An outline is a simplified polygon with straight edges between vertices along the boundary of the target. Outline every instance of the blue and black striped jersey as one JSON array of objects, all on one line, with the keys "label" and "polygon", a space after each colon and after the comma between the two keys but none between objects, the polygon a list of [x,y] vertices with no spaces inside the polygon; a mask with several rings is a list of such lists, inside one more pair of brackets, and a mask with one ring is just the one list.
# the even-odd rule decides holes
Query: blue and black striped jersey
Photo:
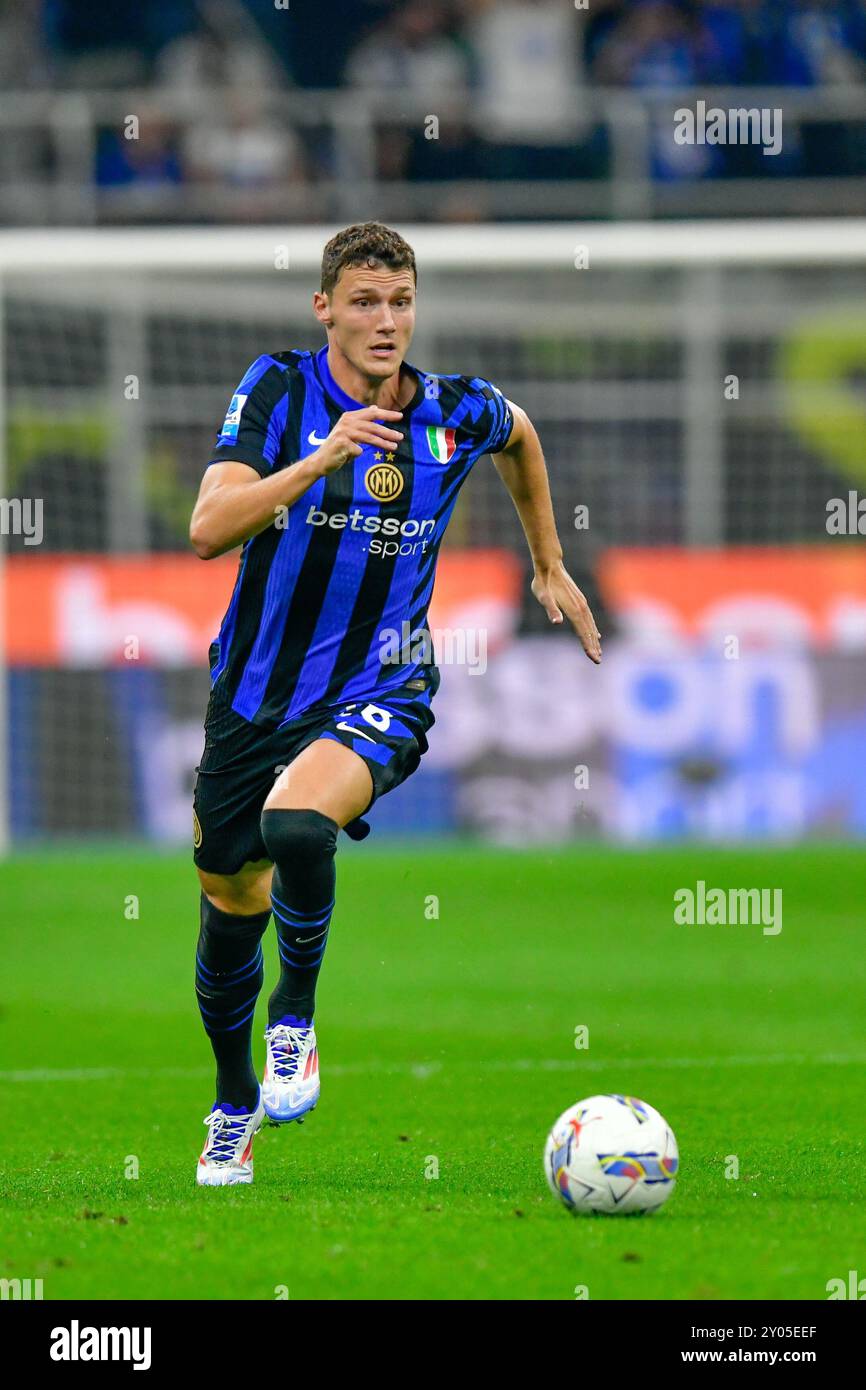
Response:
[{"label": "blue and black striped jersey", "polygon": [[[358,458],[317,482],[263,532],[244,543],[232,598],[211,653],[212,680],[220,683],[238,715],[273,729],[320,705],[338,705],[358,696],[394,689],[427,671],[423,640],[402,646],[397,660],[385,634],[424,634],[440,544],[460,488],[477,458],[503,449],[513,426],[512,413],[501,391],[482,378],[425,375],[406,364],[417,378],[416,392],[395,428],[405,436],[391,453],[367,446]],[[320,352],[290,351],[259,357],[248,370],[232,399],[210,462],[238,460],[265,477],[315,451],[343,412],[362,408],[332,379],[324,347]]]}]

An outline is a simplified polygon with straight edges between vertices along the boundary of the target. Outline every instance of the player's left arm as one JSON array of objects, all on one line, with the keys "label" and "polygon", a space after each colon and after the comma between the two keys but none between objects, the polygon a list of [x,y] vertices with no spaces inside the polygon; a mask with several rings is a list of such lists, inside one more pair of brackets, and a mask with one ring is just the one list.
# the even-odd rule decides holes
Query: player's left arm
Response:
[{"label": "player's left arm", "polygon": [[493,461],[515,504],[528,544],[534,568],[532,592],[554,623],[561,623],[564,616],[568,618],[579,638],[588,657],[597,664],[601,661],[600,635],[586,599],[564,567],[562,550],[555,523],[547,471],[539,437],[526,412],[512,402],[508,402],[513,418],[513,427],[503,450],[493,455]]}]

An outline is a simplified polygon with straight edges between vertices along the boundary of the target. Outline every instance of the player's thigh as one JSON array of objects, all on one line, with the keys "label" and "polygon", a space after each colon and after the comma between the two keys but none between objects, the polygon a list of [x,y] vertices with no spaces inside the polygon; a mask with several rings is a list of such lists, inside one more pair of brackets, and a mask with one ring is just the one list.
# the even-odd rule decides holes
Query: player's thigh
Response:
[{"label": "player's thigh", "polygon": [[206,722],[206,741],[193,792],[194,860],[203,890],[214,905],[230,913],[249,915],[268,909],[272,867],[261,833],[261,813],[278,768],[284,764],[282,740],[237,715],[223,699],[217,701],[212,697]]},{"label": "player's thigh", "polygon": [[198,867],[199,880],[203,891],[214,906],[227,913],[238,915],[253,915],[270,909],[270,895],[273,866],[269,860],[245,863],[237,872],[226,875],[209,872]]},{"label": "player's thigh", "polygon": [[365,760],[341,743],[328,738],[319,738],[304,748],[280,774],[265,802],[265,810],[288,809],[314,810],[343,826],[363,814],[370,804],[373,794],[373,780]]}]

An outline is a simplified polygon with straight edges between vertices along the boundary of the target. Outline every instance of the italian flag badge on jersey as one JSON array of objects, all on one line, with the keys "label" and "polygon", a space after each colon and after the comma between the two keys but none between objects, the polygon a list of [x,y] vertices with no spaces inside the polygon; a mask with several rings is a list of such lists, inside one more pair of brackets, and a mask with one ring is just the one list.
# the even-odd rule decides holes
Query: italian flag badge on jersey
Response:
[{"label": "italian flag badge on jersey", "polygon": [[455,451],[456,447],[455,430],[450,428],[429,426],[427,430],[427,439],[433,457],[440,463],[445,464],[449,462]]}]

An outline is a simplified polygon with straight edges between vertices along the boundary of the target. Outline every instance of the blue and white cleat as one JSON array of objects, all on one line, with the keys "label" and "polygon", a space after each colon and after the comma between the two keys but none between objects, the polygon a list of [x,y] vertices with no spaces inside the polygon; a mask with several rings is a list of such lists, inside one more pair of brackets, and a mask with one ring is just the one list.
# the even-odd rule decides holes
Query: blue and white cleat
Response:
[{"label": "blue and white cleat", "polygon": [[276,1024],[266,1029],[267,1058],[262,1087],[262,1099],[266,1115],[275,1123],[286,1123],[300,1119],[317,1106],[320,1090],[317,1042],[314,1027],[305,1020],[288,1014]]},{"label": "blue and white cleat", "polygon": [[253,1138],[260,1128],[264,1118],[264,1110],[260,1088],[257,1104],[253,1110],[233,1106],[227,1103],[216,1104],[203,1121],[209,1128],[209,1135],[198,1162],[197,1185],[216,1186],[253,1183],[253,1163],[252,1154]]}]

